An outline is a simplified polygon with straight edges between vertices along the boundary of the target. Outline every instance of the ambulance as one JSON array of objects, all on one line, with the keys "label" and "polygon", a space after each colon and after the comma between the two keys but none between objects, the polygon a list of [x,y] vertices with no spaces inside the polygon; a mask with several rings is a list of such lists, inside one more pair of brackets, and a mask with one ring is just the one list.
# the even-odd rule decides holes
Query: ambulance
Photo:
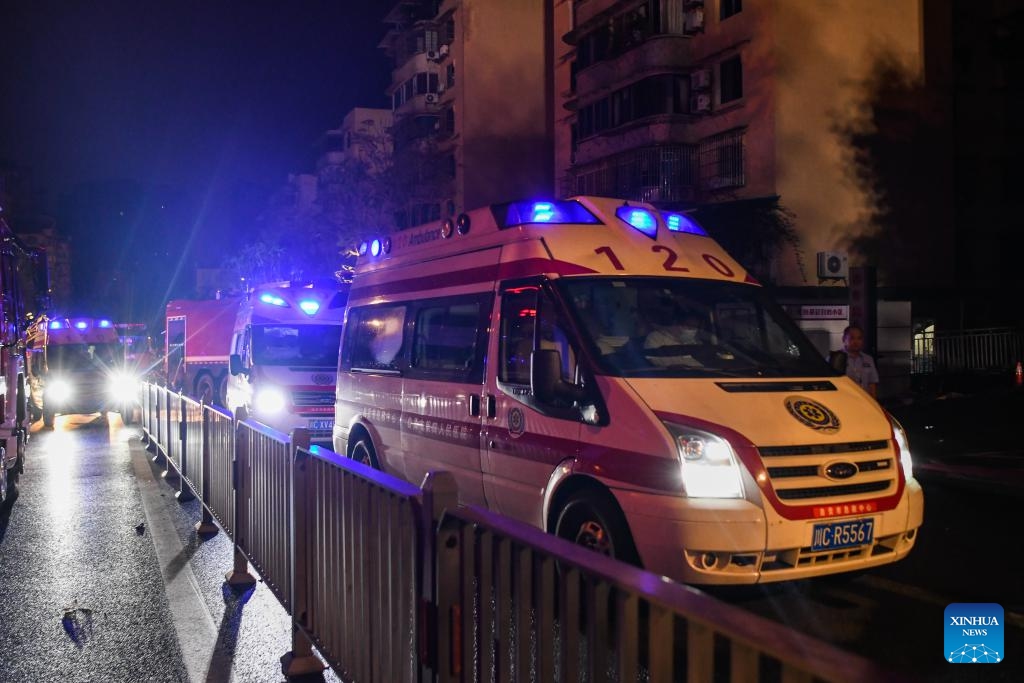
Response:
[{"label": "ambulance", "polygon": [[616,199],[578,196],[564,201],[518,202],[496,205],[370,241],[360,247],[339,358],[333,441],[335,451],[418,484],[431,470],[448,470],[456,478],[461,502],[485,507],[609,555],[690,584],[745,584],[788,580],[873,567],[900,560],[912,549],[923,517],[923,500],[903,428],[846,376],[838,376],[760,285],[688,216]]},{"label": "ambulance", "polygon": [[42,316],[29,329],[27,344],[27,363],[29,390],[28,410],[35,421],[41,417],[46,428],[54,428],[56,415],[100,413],[105,421],[108,411],[122,412],[137,396],[138,378],[126,374],[117,331],[109,319],[86,317]]},{"label": "ambulance", "polygon": [[240,302],[230,342],[226,396],[228,407],[234,411],[244,406],[249,415],[275,429],[287,433],[298,427],[308,428],[313,443],[330,445],[333,425],[333,407],[338,349],[347,296],[347,286],[332,281],[313,283],[276,282],[256,287]]}]

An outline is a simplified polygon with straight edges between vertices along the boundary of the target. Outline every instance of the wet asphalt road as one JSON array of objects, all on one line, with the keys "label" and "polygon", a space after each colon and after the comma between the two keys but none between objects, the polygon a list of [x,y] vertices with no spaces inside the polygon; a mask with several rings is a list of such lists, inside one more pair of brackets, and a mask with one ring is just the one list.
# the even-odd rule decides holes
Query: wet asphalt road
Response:
[{"label": "wet asphalt road", "polygon": [[224,573],[231,567],[232,547],[223,533],[202,542],[192,527],[201,518],[198,502],[180,503],[140,442],[138,428],[124,428],[115,414],[107,426],[96,417],[59,417],[54,432],[33,432],[17,497],[0,515],[0,683],[60,681],[282,681],[279,658],[291,648],[288,616],[264,585],[240,595],[224,588]]}]

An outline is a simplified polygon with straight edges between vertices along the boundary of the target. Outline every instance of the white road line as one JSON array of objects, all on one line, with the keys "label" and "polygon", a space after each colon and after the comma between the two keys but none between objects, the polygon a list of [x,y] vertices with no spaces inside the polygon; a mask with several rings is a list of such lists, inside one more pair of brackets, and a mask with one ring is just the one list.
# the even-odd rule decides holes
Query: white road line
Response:
[{"label": "white road line", "polygon": [[[943,597],[926,590],[877,576],[864,576],[860,581],[871,587],[900,595],[917,600],[943,606],[962,601]],[[1005,621],[1012,624],[1018,628],[1024,629],[1024,615],[1006,611],[1004,615]]]},{"label": "white road line", "polygon": [[129,443],[129,447],[138,489],[141,495],[146,518],[146,532],[152,540],[164,580],[165,590],[179,644],[190,681],[197,683],[205,681],[218,637],[218,628],[202,596],[192,569],[187,562],[172,577],[168,568],[183,553],[184,549],[170,516],[160,508],[166,505],[167,497],[161,497],[161,492],[168,493],[170,489],[154,478],[145,454],[137,443]]}]

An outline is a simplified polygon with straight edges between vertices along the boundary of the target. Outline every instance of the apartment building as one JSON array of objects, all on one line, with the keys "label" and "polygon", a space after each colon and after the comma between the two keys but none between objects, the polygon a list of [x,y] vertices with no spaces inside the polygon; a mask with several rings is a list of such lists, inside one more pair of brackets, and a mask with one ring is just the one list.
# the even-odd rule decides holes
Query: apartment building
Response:
[{"label": "apartment building", "polygon": [[386,92],[392,99],[395,163],[408,174],[409,205],[395,218],[400,227],[415,225],[486,204],[537,195],[551,196],[554,116],[551,59],[553,41],[550,0],[400,0],[385,17],[389,29],[379,45],[393,61],[392,81]]},{"label": "apartment building", "polygon": [[851,154],[834,131],[864,114],[864,83],[877,60],[890,55],[915,76],[923,70],[922,6],[919,0],[862,0],[856,3],[797,0],[551,0],[555,39],[553,59],[556,100],[555,171],[559,194],[602,194],[652,202],[677,209],[724,202],[775,201],[793,214],[804,262],[785,249],[771,268],[774,281],[785,286],[818,285],[814,261],[815,253],[844,249],[857,235],[875,228],[870,224],[872,197],[851,176]]}]

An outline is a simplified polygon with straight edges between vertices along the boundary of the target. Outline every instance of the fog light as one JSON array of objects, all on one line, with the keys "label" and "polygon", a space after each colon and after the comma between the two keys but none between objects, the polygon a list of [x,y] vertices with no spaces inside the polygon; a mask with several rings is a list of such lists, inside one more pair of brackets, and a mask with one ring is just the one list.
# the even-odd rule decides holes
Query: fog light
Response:
[{"label": "fog light", "polygon": [[708,569],[714,568],[718,561],[718,557],[716,553],[712,552],[705,552],[701,557],[701,561],[703,568]]}]

